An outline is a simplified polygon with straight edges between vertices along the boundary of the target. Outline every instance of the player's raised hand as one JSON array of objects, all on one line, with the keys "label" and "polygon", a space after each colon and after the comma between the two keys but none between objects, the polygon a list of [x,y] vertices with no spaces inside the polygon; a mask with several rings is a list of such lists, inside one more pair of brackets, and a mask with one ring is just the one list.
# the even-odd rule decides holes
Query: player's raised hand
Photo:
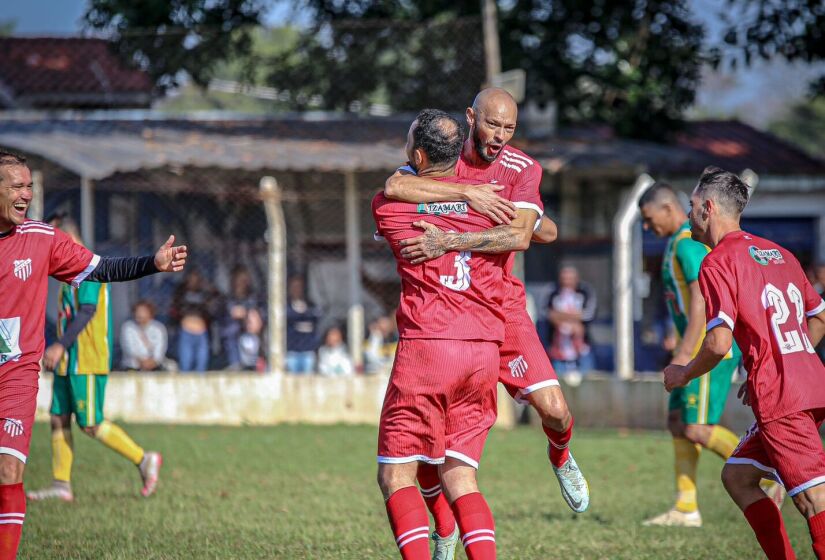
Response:
[{"label": "player's raised hand", "polygon": [[669,392],[678,387],[682,387],[687,384],[686,375],[686,367],[682,365],[670,364],[664,369],[664,381],[665,389]]},{"label": "player's raised hand", "polygon": [[473,187],[467,190],[467,201],[470,207],[477,212],[486,216],[498,224],[510,224],[512,220],[516,217],[516,209],[514,204],[510,201],[501,197],[497,193],[504,189],[504,186],[499,184],[486,184]]},{"label": "player's raised hand", "polygon": [[413,225],[424,230],[424,234],[418,237],[403,240],[399,241],[402,248],[400,252],[403,257],[411,261],[412,264],[418,264],[442,256],[446,251],[444,243],[446,234],[436,226],[424,221],[416,221]]},{"label": "player's raised hand", "polygon": [[155,255],[154,262],[158,270],[162,272],[178,272],[184,269],[187,256],[187,248],[185,245],[177,246],[173,246],[175,239],[175,235],[170,235],[166,242],[162,245]]}]

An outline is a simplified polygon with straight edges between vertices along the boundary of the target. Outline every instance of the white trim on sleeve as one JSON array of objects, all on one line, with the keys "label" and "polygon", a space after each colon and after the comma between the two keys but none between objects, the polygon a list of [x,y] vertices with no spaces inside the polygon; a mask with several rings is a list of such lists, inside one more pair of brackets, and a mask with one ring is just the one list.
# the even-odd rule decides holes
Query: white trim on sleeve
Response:
[{"label": "white trim on sleeve", "polygon": [[527,209],[534,210],[538,215],[540,219],[543,214],[543,210],[536,204],[524,201],[520,201],[516,202],[512,202],[517,209]]},{"label": "white trim on sleeve", "polygon": [[817,315],[823,311],[825,311],[825,300],[821,300],[819,306],[818,306],[814,309],[805,313],[807,317],[811,317]]},{"label": "white trim on sleeve", "polygon": [[74,287],[78,287],[95,269],[98,265],[101,258],[98,254],[94,254],[88,266],[71,281],[71,285]]},{"label": "white trim on sleeve", "polygon": [[714,328],[723,324],[727,325],[732,332],[734,329],[734,322],[731,317],[722,311],[720,311],[717,317],[713,319],[707,323],[706,332],[708,332]]}]

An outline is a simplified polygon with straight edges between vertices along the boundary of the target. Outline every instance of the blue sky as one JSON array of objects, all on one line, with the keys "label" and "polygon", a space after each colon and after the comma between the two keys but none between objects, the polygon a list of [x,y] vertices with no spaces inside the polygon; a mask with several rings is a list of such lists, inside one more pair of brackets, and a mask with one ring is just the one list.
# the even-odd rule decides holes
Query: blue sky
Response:
[{"label": "blue sky", "polygon": [[[769,63],[758,63],[748,70],[735,72],[706,73],[705,83],[698,93],[696,106],[691,113],[698,116],[737,117],[758,126],[763,126],[792,103],[805,95],[806,86],[815,69],[802,65],[790,66],[780,61]],[[0,20],[16,20],[16,33],[28,35],[57,34],[72,34],[80,30],[80,20],[86,4],[85,0],[6,0],[0,15]],[[718,36],[722,28],[715,17],[719,6],[718,0],[692,0],[693,13],[706,25],[710,36]],[[272,11],[268,16],[266,23],[273,26],[283,23],[292,15],[290,9],[281,7]]]}]

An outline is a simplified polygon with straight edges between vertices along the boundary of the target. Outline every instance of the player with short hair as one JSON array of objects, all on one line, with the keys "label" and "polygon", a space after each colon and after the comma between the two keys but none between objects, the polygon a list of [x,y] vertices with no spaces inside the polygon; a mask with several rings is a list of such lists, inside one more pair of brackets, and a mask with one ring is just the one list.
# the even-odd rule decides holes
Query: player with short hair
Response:
[{"label": "player with short hair", "polygon": [[155,255],[142,257],[101,257],[72,241],[68,235],[45,223],[27,219],[26,214],[31,203],[33,190],[31,174],[24,157],[0,149],[0,283],[3,287],[3,296],[0,300],[0,453],[0,560],[10,560],[16,557],[25,517],[26,503],[22,480],[29,448],[35,411],[41,358],[44,350],[45,309],[47,297],[47,280],[49,276],[78,287],[85,280],[104,282],[131,280],[159,272],[176,272],[183,269],[187,254],[185,246],[173,246],[174,236],[170,237]]},{"label": "player with short hair", "polygon": [[[495,529],[492,513],[477,486],[476,473],[487,435],[496,418],[496,386],[499,363],[499,345],[504,338],[503,279],[507,254],[484,254],[467,251],[451,252],[419,266],[401,256],[402,240],[419,235],[413,224],[424,215],[442,227],[458,231],[477,231],[488,228],[493,222],[469,209],[464,202],[432,202],[417,204],[393,201],[380,193],[374,198],[372,208],[379,234],[390,243],[403,285],[398,313],[399,343],[381,415],[378,451],[378,480],[402,559],[429,559],[427,508],[415,483],[419,464],[436,465],[468,559],[485,560],[496,558]],[[410,127],[406,146],[410,167],[420,175],[440,180],[452,180],[462,143],[461,127],[456,120],[440,110],[424,109]]]},{"label": "player with short hair", "polygon": [[[464,251],[495,253],[527,250],[531,240],[548,243],[556,239],[557,231],[554,223],[544,215],[539,190],[543,170],[538,162],[508,144],[515,132],[518,110],[516,103],[510,94],[500,88],[488,88],[480,92],[465,113],[470,134],[464,143],[456,170],[456,177],[474,179],[484,185],[439,181],[417,176],[402,168],[386,181],[384,194],[391,199],[424,204],[432,200],[465,201],[470,207],[491,217],[501,225],[480,232],[448,233],[423,220],[418,224],[425,229],[424,235],[405,241],[402,255],[416,263],[441,256],[448,251]],[[526,294],[524,286],[512,273],[514,258],[511,254],[506,265],[505,283],[508,287],[504,305],[505,317],[505,339],[500,351],[500,381],[517,401],[529,403],[539,414],[548,442],[548,456],[566,502],[576,512],[584,512],[589,504],[589,490],[585,479],[569,451],[573,420],[546,351],[526,310]],[[455,522],[443,497],[435,469],[423,465],[419,472],[419,482],[435,522],[436,560],[450,560],[450,541]],[[495,195],[502,185],[512,185],[511,200]]]},{"label": "player with short hair", "polygon": [[794,558],[779,509],[760,487],[760,480],[769,475],[784,484],[799,511],[807,518],[816,558],[825,559],[825,453],[818,431],[825,417],[825,368],[813,350],[825,333],[825,303],[809,282],[794,254],[777,244],[740,230],[740,217],[749,198],[747,186],[735,175],[712,166],[705,170],[692,194],[690,221],[693,238],[713,248],[703,261],[699,278],[707,322],[707,333],[698,354],[686,365],[670,364],[664,374],[666,390],[687,385],[690,381],[717,366],[730,349],[734,339],[742,351],[749,376],[743,390],[745,402],[752,406],[756,421],[727,462],[721,476],[726,489],[743,512],[769,559]]},{"label": "player with short hair", "polygon": [[[53,481],[49,487],[27,493],[27,499],[73,501],[74,497],[70,483],[73,458],[73,440],[71,430],[72,414],[83,432],[131,461],[138,469],[142,482],[141,494],[146,498],[155,492],[162,460],[160,452],[145,452],[121,427],[103,418],[105,390],[113,359],[112,319],[110,301],[111,290],[109,284],[86,280],[78,288],[65,283],[61,285],[58,303],[58,339],[44,351],[43,368],[54,371],[52,401],[50,413]],[[70,219],[62,218],[58,227],[70,236],[75,243],[83,245],[78,228]]]},{"label": "player with short hair", "polygon": [[[730,352],[715,368],[691,381],[686,387],[673,389],[669,402],[668,427],[673,437],[677,494],[676,502],[672,509],[644,522],[648,525],[700,527],[702,522],[697,500],[696,471],[701,448],[705,447],[726,460],[737,446],[738,438],[734,433],[719,424],[726,402],[732,379],[742,356],[735,343]],[[662,238],[668,238],[661,271],[669,314],[678,334],[679,342],[672,358],[672,363],[683,365],[688,363],[700,346],[705,330],[704,302],[700,292],[698,279],[701,263],[709,251],[708,247],[692,239],[688,217],[674,189],[668,184],[659,182],[650,187],[642,196],[638,203],[645,229]]]}]

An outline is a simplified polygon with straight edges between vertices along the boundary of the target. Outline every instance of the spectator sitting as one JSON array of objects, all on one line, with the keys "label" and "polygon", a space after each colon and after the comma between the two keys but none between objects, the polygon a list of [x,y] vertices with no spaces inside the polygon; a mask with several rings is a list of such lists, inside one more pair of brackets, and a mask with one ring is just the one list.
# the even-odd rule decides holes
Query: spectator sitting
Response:
[{"label": "spectator sitting", "polygon": [[244,323],[244,331],[238,338],[238,353],[239,363],[242,368],[246,370],[259,371],[264,371],[266,365],[261,353],[261,342],[264,323],[263,319],[257,308],[252,308],[247,311]]},{"label": "spectator sitting", "polygon": [[146,300],[140,300],[133,307],[133,318],[126,321],[121,327],[120,344],[122,351],[122,367],[129,370],[153,371],[166,369],[166,354],[168,337],[166,327],[155,319],[155,309],[153,304]]},{"label": "spectator sitting", "polygon": [[220,333],[227,360],[227,369],[233,370],[248,368],[249,364],[244,363],[241,356],[240,338],[245,333],[248,315],[253,309],[258,315],[256,319],[260,320],[260,302],[252,287],[252,276],[246,267],[239,265],[232,269],[230,284],[230,292],[227,298],[221,323]]},{"label": "spectator sitting", "polygon": [[557,373],[564,376],[570,384],[576,385],[581,381],[581,377],[593,369],[594,362],[588,340],[586,326],[595,317],[596,307],[595,295],[589,287],[580,281],[577,269],[572,266],[563,266],[559,274],[558,286],[550,295],[548,306],[548,317],[553,329],[549,354],[553,365]]},{"label": "spectator sitting", "polygon": [[378,373],[386,371],[391,365],[394,359],[395,352],[398,342],[398,335],[393,314],[393,318],[386,316],[381,317],[369,325],[369,333],[364,350],[365,368],[365,373]]},{"label": "spectator sitting", "polygon": [[305,288],[303,279],[298,276],[294,276],[289,279],[288,288],[287,317],[287,344],[286,367],[288,372],[300,374],[313,373],[315,368],[315,351],[318,346],[317,328],[320,312],[305,298]]},{"label": "spectator sitting", "polygon": [[210,350],[209,326],[212,315],[211,311],[218,294],[207,283],[196,269],[191,269],[176,289],[174,294],[170,316],[178,322],[178,358],[181,371],[188,371],[205,372],[209,366]]},{"label": "spectator sitting", "polygon": [[354,372],[354,367],[349,355],[347,347],[344,343],[343,334],[340,328],[336,327],[332,327],[326,331],[324,338],[324,344],[318,349],[318,371],[320,375],[329,376],[351,376]]}]

